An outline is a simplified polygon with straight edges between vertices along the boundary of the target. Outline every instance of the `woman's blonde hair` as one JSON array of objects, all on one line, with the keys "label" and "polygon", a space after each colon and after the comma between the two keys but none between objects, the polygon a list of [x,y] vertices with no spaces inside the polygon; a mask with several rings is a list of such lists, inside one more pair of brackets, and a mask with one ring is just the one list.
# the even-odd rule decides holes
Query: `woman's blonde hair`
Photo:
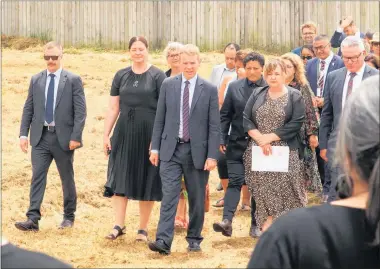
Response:
[{"label": "woman's blonde hair", "polygon": [[273,72],[278,66],[280,67],[284,75],[287,73],[285,64],[284,63],[281,59],[277,58],[273,58],[275,59],[271,59],[267,64],[265,64],[263,72],[264,73],[264,77],[267,77],[269,72],[270,73]]},{"label": "woman's blonde hair", "polygon": [[286,53],[279,58],[282,60],[287,60],[291,62],[295,69],[295,79],[297,83],[301,84],[301,86],[304,86],[308,84],[308,82],[305,73],[305,69],[304,64],[301,58],[297,55],[293,53]]},{"label": "woman's blonde hair", "polygon": [[180,52],[184,45],[182,43],[176,42],[169,42],[165,49],[164,50],[164,54],[165,58],[168,58],[170,52],[176,51]]}]

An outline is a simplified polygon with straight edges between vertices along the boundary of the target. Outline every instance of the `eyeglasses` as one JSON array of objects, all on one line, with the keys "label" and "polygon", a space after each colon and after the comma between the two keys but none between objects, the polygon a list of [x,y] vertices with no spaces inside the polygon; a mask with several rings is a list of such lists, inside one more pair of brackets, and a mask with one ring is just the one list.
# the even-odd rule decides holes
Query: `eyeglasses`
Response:
[{"label": "eyeglasses", "polygon": [[301,57],[304,61],[305,59],[309,60],[313,58],[312,56],[301,56]]},{"label": "eyeglasses", "polygon": [[319,50],[323,50],[331,43],[327,43],[325,46],[313,47],[313,49],[315,52]]},{"label": "eyeglasses", "polygon": [[58,56],[50,56],[44,55],[44,59],[47,61],[51,59],[55,61],[60,57]]},{"label": "eyeglasses", "polygon": [[313,32],[305,32],[307,33],[303,33],[301,34],[306,36],[307,35],[315,35],[315,33]]},{"label": "eyeglasses", "polygon": [[358,59],[362,54],[361,52],[358,56],[350,57],[348,57],[342,56],[343,61],[345,62],[349,62],[351,60],[352,63],[354,63],[358,61]]},{"label": "eyeglasses", "polygon": [[168,55],[168,58],[175,58],[180,56],[180,54],[172,54]]}]

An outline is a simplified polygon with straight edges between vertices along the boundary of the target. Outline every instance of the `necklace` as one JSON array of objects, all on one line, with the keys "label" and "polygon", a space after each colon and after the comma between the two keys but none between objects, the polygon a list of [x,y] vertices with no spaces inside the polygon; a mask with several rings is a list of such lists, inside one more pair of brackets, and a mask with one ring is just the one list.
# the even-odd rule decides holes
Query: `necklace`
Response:
[{"label": "necklace", "polygon": [[136,73],[134,69],[134,65],[132,63],[132,67],[131,67],[133,74],[134,77],[133,77],[135,81],[134,80],[133,87],[138,87],[139,83],[139,80],[142,74],[146,72],[149,67],[148,68],[148,64],[146,64],[146,65],[143,72],[141,73]]}]

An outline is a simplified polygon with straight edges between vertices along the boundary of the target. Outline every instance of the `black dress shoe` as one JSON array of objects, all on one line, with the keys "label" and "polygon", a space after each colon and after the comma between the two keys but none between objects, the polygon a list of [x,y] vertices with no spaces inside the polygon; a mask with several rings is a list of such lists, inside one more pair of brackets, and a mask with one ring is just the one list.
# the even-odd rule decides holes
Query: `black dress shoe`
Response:
[{"label": "black dress shoe", "polygon": [[194,252],[200,252],[201,250],[199,243],[195,242],[190,242],[187,249],[189,250],[187,251]]},{"label": "black dress shoe", "polygon": [[253,224],[250,228],[250,230],[249,234],[252,238],[256,238],[260,237],[262,233],[258,227],[257,226],[253,226]]},{"label": "black dress shoe", "polygon": [[58,229],[72,228],[74,224],[74,221],[69,220],[65,219],[66,220],[63,220]]},{"label": "black dress shoe", "polygon": [[16,228],[23,231],[39,231],[39,227],[38,222],[35,222],[30,219],[26,220],[28,221],[22,222],[16,222],[15,225]]},{"label": "black dress shoe", "polygon": [[157,240],[152,242],[151,243],[150,241],[148,245],[150,250],[154,251],[155,252],[159,252],[159,253],[164,255],[168,255],[170,254],[170,250],[166,245],[163,240]]},{"label": "black dress shoe", "polygon": [[227,219],[225,219],[220,223],[215,223],[213,224],[213,228],[215,232],[220,232],[225,236],[230,237],[232,234],[232,222]]}]

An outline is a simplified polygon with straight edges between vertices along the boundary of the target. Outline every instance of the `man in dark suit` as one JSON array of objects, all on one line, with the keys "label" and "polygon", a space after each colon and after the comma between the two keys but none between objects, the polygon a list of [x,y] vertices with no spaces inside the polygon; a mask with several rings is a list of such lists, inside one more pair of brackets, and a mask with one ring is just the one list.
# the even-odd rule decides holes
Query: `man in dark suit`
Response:
[{"label": "man in dark suit", "polygon": [[[243,62],[247,77],[231,83],[220,112],[221,116],[221,128],[222,136],[220,148],[221,152],[226,155],[229,179],[228,187],[225,195],[222,222],[213,224],[213,231],[220,232],[225,236],[232,236],[232,221],[240,199],[240,192],[242,187],[245,182],[245,178],[243,156],[248,144],[248,137],[244,131],[243,124],[243,113],[246,103],[254,90],[258,87],[262,87],[267,85],[261,74],[265,63],[265,59],[261,54],[255,53],[250,53],[244,58]],[[255,214],[256,204],[253,197],[251,197],[251,227],[249,233],[251,237],[256,237],[260,236],[260,232],[256,225]],[[226,139],[231,125],[231,131],[228,140]]]},{"label": "man in dark suit", "polygon": [[349,16],[339,21],[339,26],[332,36],[331,41],[330,41],[333,48],[339,48],[338,53],[336,53],[340,56],[342,55],[341,50],[341,44],[344,39],[348,36],[355,36],[363,39],[365,36],[365,34],[361,33],[354,22],[352,17],[350,16]]},{"label": "man in dark suit", "polygon": [[181,187],[181,178],[183,173],[188,194],[190,220],[186,238],[189,244],[188,251],[201,251],[200,244],[203,239],[201,232],[203,227],[205,210],[204,206],[205,190],[210,171],[216,168],[220,138],[220,120],[217,90],[215,86],[200,77],[197,73],[200,63],[199,50],[195,45],[187,44],[181,51],[182,74],[165,80],[161,87],[152,137],[152,148],[150,158],[151,163],[157,166],[160,160],[160,174],[162,182],[163,198],[161,204],[160,217],[156,237],[156,241],[149,243],[149,248],[153,251],[169,255],[174,233],[174,223]]},{"label": "man in dark suit", "polygon": [[[329,37],[326,35],[320,35],[314,38],[313,45],[316,57],[308,61],[306,68],[306,75],[310,85],[315,95],[315,99],[320,113],[322,112],[323,102],[324,85],[326,80],[327,75],[331,72],[345,66],[341,58],[333,53],[331,49],[331,45],[329,41]],[[326,165],[325,161],[319,156],[320,150],[318,146],[316,149],[318,168],[320,176],[323,186],[323,201],[326,202],[328,196],[330,181],[328,170],[329,169],[325,169]]]},{"label": "man in dark suit", "polygon": [[365,64],[364,60],[366,52],[363,41],[355,36],[348,36],[342,43],[342,58],[346,67],[331,72],[327,77],[325,86],[324,101],[325,99],[321,117],[319,137],[320,137],[320,155],[328,163],[328,167],[330,171],[331,183],[327,201],[333,201],[337,198],[336,187],[338,178],[342,174],[340,168],[335,166],[333,158],[335,152],[338,129],[341,112],[347,99],[354,90],[360,85],[361,81],[371,76],[379,74],[379,71],[370,67]]},{"label": "man in dark suit", "polygon": [[26,154],[28,147],[28,136],[30,128],[30,143],[32,147],[31,155],[33,172],[30,193],[30,205],[26,215],[28,219],[24,222],[16,222],[15,226],[19,229],[25,231],[31,230],[35,231],[39,230],[38,222],[41,217],[40,209],[46,187],[47,173],[53,159],[54,159],[62,181],[64,200],[64,218],[59,228],[72,227],[74,223],[77,199],[74,177],[73,162],[74,150],[82,146],[82,133],[84,128],[86,116],[86,102],[81,77],[62,69],[61,64],[63,51],[61,44],[50,42],[44,46],[44,58],[48,68],[32,77],[27,98],[23,110],[20,132],[20,147]]}]

